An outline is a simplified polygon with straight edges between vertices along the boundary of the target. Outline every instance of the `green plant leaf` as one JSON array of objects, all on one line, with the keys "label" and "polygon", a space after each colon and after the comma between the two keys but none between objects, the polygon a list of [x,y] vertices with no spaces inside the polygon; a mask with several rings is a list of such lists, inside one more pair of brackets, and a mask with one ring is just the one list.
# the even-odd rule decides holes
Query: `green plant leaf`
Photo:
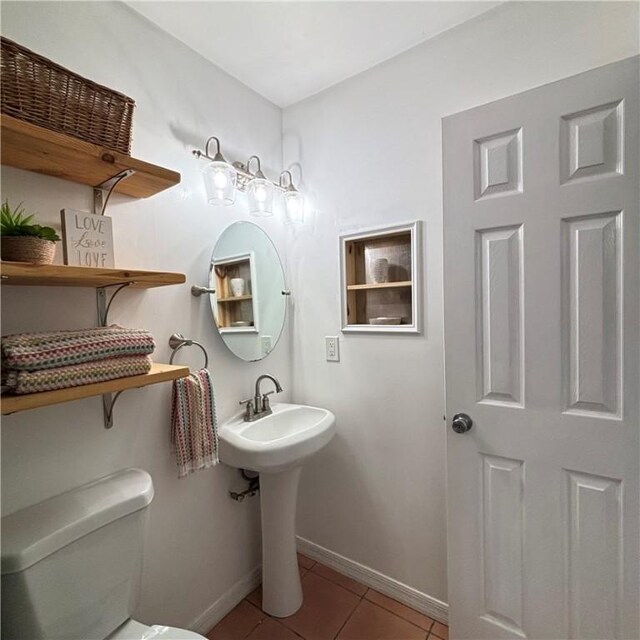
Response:
[{"label": "green plant leaf", "polygon": [[35,214],[26,215],[26,211],[22,202],[12,209],[6,198],[0,208],[0,235],[5,236],[20,236],[35,237],[53,241],[58,241],[61,239],[53,228],[32,223]]},{"label": "green plant leaf", "polygon": [[40,238],[52,241],[58,241],[61,239],[53,228],[47,226],[33,225],[35,233],[33,234]]}]

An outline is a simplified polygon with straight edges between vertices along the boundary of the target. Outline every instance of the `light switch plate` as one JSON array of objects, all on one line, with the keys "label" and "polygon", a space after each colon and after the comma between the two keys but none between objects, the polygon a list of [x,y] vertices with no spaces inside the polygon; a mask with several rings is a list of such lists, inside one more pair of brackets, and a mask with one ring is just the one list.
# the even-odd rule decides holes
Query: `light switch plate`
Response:
[{"label": "light switch plate", "polygon": [[339,353],[339,340],[338,336],[326,336],[325,339],[326,361],[337,362],[341,361],[340,360]]}]

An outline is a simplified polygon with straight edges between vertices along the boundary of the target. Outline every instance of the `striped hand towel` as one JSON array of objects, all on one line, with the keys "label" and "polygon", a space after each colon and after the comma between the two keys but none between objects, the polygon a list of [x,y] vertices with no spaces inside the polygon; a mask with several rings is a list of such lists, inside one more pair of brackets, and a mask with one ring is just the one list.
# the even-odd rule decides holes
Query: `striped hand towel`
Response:
[{"label": "striped hand towel", "polygon": [[171,440],[175,447],[178,469],[178,476],[181,478],[197,470],[210,467],[218,463],[218,446],[217,423],[213,384],[209,371],[204,368],[174,381],[172,392]]},{"label": "striped hand towel", "polygon": [[148,331],[124,328],[117,325],[75,330],[15,334],[2,337],[1,343],[3,368],[27,371],[50,369],[110,358],[128,356],[151,354],[155,347],[154,338]]},{"label": "striped hand towel", "polygon": [[105,359],[94,362],[90,362],[37,371],[3,370],[3,384],[7,386],[9,391],[15,394],[26,394],[67,388],[106,381],[124,377],[146,374],[151,368],[151,359],[145,355],[136,355]]}]

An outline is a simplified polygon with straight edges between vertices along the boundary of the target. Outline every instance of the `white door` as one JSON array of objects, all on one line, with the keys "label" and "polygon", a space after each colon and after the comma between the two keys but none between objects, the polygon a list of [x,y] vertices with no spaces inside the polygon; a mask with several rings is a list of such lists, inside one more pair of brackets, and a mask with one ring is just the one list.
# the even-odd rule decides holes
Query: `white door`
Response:
[{"label": "white door", "polygon": [[[639,298],[640,278],[639,253],[638,80],[640,65],[635,57],[446,118],[443,122],[444,166],[445,295],[448,486],[449,595],[452,638],[553,638],[636,639],[640,637],[639,438]],[[456,413],[467,414],[474,423],[467,433],[455,433],[451,423]],[[454,425],[463,431],[467,425],[463,416]]]}]

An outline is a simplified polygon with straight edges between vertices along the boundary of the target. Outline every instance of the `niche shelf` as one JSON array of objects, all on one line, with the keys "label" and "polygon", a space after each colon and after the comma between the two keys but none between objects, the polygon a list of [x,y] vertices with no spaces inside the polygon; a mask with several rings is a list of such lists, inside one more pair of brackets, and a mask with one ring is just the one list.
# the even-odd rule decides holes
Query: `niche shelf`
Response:
[{"label": "niche shelf", "polygon": [[421,258],[421,223],[417,221],[412,223],[342,235],[340,239],[341,266],[342,332],[399,333],[419,333],[421,322],[420,294]]},{"label": "niche shelf", "polygon": [[189,367],[165,364],[153,363],[150,371],[146,374],[121,378],[99,383],[83,385],[59,390],[20,395],[3,395],[0,402],[2,416],[26,410],[34,409],[100,395],[138,388],[189,376]]},{"label": "niche shelf", "polygon": [[90,143],[2,114],[0,120],[2,143],[0,158],[2,164],[94,187],[101,185],[120,173],[132,168],[135,173],[117,184],[113,191],[138,198],[146,198],[180,183],[181,175],[172,170],[133,158],[125,154]]},{"label": "niche shelf", "polygon": [[242,301],[249,300],[253,299],[251,295],[244,295],[240,296],[223,298],[217,298],[217,303],[236,303]]},{"label": "niche shelf", "polygon": [[412,281],[400,281],[398,282],[375,283],[365,284],[361,284],[347,285],[347,290],[350,291],[371,290],[380,289],[401,288],[404,287],[412,287]]}]

